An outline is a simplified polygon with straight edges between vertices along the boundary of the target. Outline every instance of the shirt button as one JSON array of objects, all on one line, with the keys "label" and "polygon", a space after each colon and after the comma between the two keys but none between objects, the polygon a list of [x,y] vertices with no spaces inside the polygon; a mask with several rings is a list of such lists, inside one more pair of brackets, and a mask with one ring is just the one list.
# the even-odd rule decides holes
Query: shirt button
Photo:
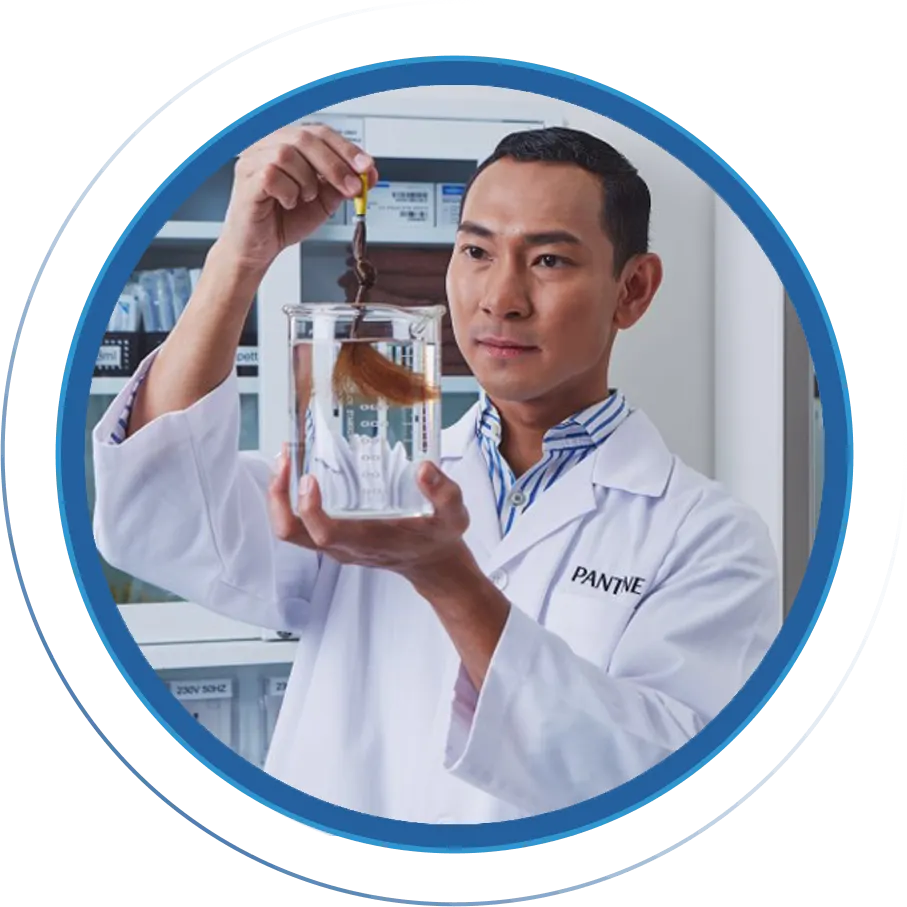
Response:
[{"label": "shirt button", "polygon": [[517,490],[512,492],[509,498],[511,504],[517,507],[522,506],[526,501],[526,495],[521,491]]},{"label": "shirt button", "polygon": [[496,570],[489,577],[492,582],[499,590],[503,590],[506,586],[508,581],[508,576],[506,572],[502,570]]}]

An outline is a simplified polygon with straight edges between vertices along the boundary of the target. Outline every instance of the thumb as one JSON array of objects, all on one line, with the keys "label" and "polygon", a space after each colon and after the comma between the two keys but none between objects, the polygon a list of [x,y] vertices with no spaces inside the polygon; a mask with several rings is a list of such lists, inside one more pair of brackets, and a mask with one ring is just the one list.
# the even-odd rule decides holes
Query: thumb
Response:
[{"label": "thumb", "polygon": [[453,524],[460,532],[464,532],[468,525],[468,516],[463,501],[460,487],[448,477],[434,464],[430,462],[425,462],[420,466],[417,477],[419,487],[422,492],[433,505],[436,517]]}]

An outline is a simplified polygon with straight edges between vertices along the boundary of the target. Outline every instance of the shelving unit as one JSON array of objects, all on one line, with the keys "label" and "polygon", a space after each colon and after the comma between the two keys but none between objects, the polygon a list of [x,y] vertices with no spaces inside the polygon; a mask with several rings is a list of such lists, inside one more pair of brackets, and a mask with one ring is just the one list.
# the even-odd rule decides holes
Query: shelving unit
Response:
[{"label": "shelving unit", "polygon": [[[369,228],[368,243],[374,245],[450,246],[455,242],[456,231],[455,227],[399,227],[395,228],[379,226]],[[352,224],[322,227],[305,241],[310,245],[321,243],[342,243],[351,244],[354,228]]]},{"label": "shelving unit", "polygon": [[154,670],[168,670],[215,667],[227,667],[267,665],[289,665],[293,661],[298,643],[294,641],[266,641],[258,640],[213,641],[198,643],[168,643],[140,646],[142,653]]},{"label": "shelving unit", "polygon": [[[235,732],[233,745],[246,759],[262,761],[269,733],[258,728],[263,698],[259,681],[287,675],[299,643],[219,615],[190,602],[167,600],[167,593],[111,569],[108,578],[120,599],[119,612],[150,666],[167,682],[232,677]],[[242,347],[255,346],[257,377],[238,377],[242,405],[240,446],[266,453],[278,450],[286,436],[288,404],[286,325],[281,313],[283,306],[303,301],[343,301],[344,291],[335,280],[346,269],[354,226],[332,223],[320,228],[299,247],[288,249],[277,258],[260,286]],[[390,99],[386,110],[375,112],[374,99],[367,99],[365,116],[345,115],[342,131],[381,162],[383,179],[460,185],[503,135],[515,130],[545,125],[543,117],[515,121],[511,104],[490,105],[474,117],[400,116]],[[163,225],[137,265],[137,269],[202,268],[207,251],[219,236],[232,182],[232,163],[216,173]],[[440,250],[455,244],[455,225],[392,226],[369,221],[370,245]],[[442,376],[443,411],[448,422],[470,407],[480,393],[476,380],[467,374]],[[108,398],[119,394],[129,378],[100,376],[92,379],[89,422],[99,419]],[[93,501],[93,479],[86,481]],[[331,122],[330,113],[316,119]],[[304,291],[304,274],[310,279]]]},{"label": "shelving unit", "polygon": [[221,222],[209,221],[172,220],[165,224],[157,234],[155,242],[159,243],[176,242],[213,242],[219,237],[222,226]]},{"label": "shelving unit", "polygon": [[[91,382],[90,394],[95,395],[105,395],[114,396],[120,393],[130,379],[123,377],[94,377]],[[239,394],[257,394],[259,387],[259,379],[255,377],[238,377]]]},{"label": "shelving unit", "polygon": [[[422,246],[449,245],[454,242],[456,231],[454,227],[376,227],[369,231],[369,244],[417,245]],[[219,237],[222,226],[221,222],[174,220],[166,223],[157,234],[154,242],[162,244],[193,242],[213,242]],[[322,243],[351,243],[354,228],[352,224],[323,226],[305,241],[309,244]]]}]

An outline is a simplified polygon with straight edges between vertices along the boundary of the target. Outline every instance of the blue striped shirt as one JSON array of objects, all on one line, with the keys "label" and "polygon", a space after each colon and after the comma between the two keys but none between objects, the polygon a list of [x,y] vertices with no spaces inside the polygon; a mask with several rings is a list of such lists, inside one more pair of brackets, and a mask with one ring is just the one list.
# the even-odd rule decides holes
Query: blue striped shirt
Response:
[{"label": "blue striped shirt", "polygon": [[136,383],[129,396],[122,412],[118,418],[117,423],[110,435],[109,439],[109,443],[119,445],[125,440],[130,417],[138,391],[145,379],[147,372],[140,377]]},{"label": "blue striped shirt", "polygon": [[483,390],[481,395],[476,427],[478,441],[487,465],[503,536],[510,531],[518,514],[525,512],[535,501],[541,493],[549,488],[570,469],[596,450],[631,412],[623,394],[615,390],[608,398],[577,413],[550,429],[543,437],[541,459],[517,479],[501,453],[500,448],[502,425],[500,414]]}]

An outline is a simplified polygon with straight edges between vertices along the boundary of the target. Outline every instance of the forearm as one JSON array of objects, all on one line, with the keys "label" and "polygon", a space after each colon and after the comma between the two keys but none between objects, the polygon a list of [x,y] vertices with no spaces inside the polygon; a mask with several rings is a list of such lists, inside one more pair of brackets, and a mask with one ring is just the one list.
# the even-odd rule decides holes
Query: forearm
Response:
[{"label": "forearm", "polygon": [[476,689],[481,688],[510,612],[510,603],[482,572],[464,544],[455,557],[437,563],[424,565],[408,577],[418,593],[430,603],[458,652],[463,666]]},{"label": "forearm", "polygon": [[208,255],[194,294],[174,329],[160,349],[146,378],[139,389],[130,416],[128,434],[133,434],[146,424],[166,413],[186,409],[209,393],[226,379],[234,367],[236,354],[243,328],[264,271],[241,264],[225,247],[215,243]]}]

